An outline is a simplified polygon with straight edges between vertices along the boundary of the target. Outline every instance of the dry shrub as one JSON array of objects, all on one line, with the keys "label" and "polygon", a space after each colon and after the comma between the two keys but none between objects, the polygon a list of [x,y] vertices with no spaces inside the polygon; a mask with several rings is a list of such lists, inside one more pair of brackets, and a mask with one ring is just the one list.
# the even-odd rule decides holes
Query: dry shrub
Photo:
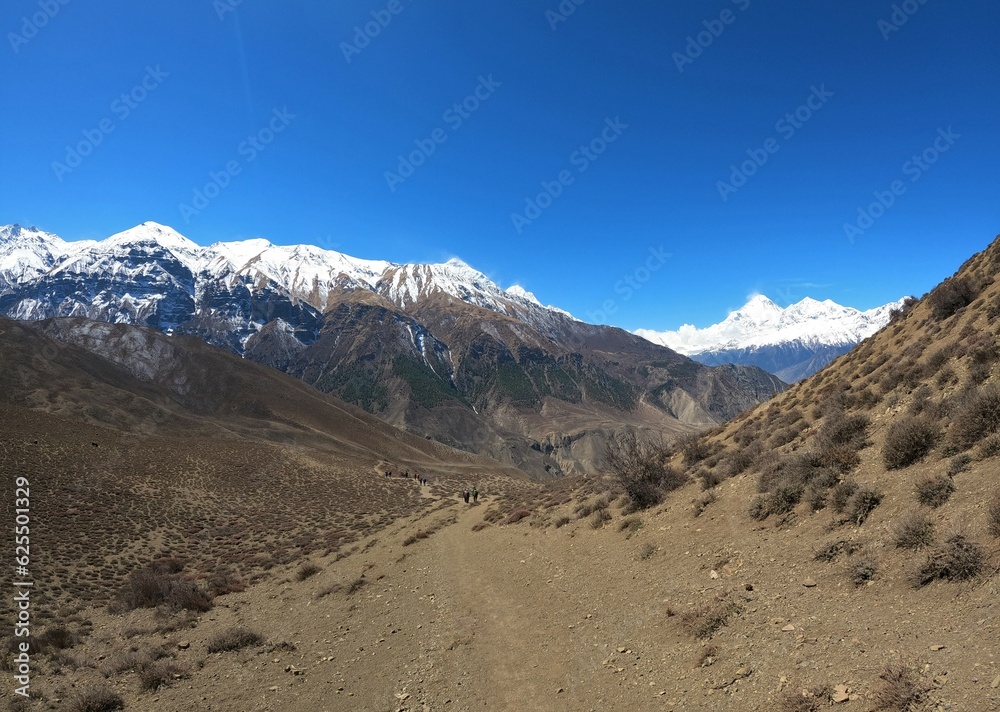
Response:
[{"label": "dry shrub", "polygon": [[208,644],[208,652],[213,653],[233,651],[263,643],[263,638],[257,633],[244,628],[233,628],[218,634],[211,639]]},{"label": "dry shrub", "polygon": [[831,497],[831,505],[836,513],[844,513],[848,503],[855,493],[860,489],[860,485],[853,480],[845,480],[835,485],[832,490]]},{"label": "dry shrub", "polygon": [[304,562],[298,569],[296,573],[296,579],[299,581],[303,581],[317,574],[322,570],[319,566],[312,562]]},{"label": "dry shrub", "polygon": [[554,525],[556,528],[560,528],[565,525],[570,523],[573,520],[568,516],[562,516],[555,520]]},{"label": "dry shrub", "polygon": [[949,463],[947,471],[947,474],[950,478],[968,469],[968,465],[972,462],[972,457],[966,453],[964,453],[954,457]]},{"label": "dry shrub", "polygon": [[921,512],[913,512],[901,520],[896,529],[895,538],[895,547],[906,549],[917,549],[930,545],[934,538],[934,524],[927,515]]},{"label": "dry shrub", "polygon": [[941,507],[950,497],[955,490],[955,484],[951,477],[945,475],[929,476],[919,481],[916,486],[916,499],[921,504],[933,508]]},{"label": "dry shrub", "polygon": [[177,680],[186,676],[186,672],[172,661],[162,660],[157,662],[141,666],[137,673],[141,689],[145,691],[155,691],[161,687],[170,685]]},{"label": "dry shrub", "polygon": [[846,414],[842,411],[835,411],[827,416],[817,435],[821,445],[844,446],[849,446],[855,450],[860,449],[864,446],[870,421],[869,417],[865,414],[860,413]]},{"label": "dry shrub", "polygon": [[938,426],[928,418],[921,416],[902,416],[893,423],[888,430],[882,450],[883,460],[887,469],[900,469],[919,461],[932,450],[939,436]]},{"label": "dry shrub", "polygon": [[877,574],[878,570],[877,562],[870,556],[865,556],[853,561],[850,567],[851,580],[854,586],[858,587],[866,584],[874,579]]},{"label": "dry shrub", "polygon": [[953,581],[969,580],[976,577],[982,572],[986,562],[986,555],[982,547],[962,534],[955,534],[930,554],[925,562],[915,570],[911,577],[912,584],[916,587],[924,586],[938,579]]},{"label": "dry shrub", "polygon": [[368,583],[366,577],[362,574],[352,581],[346,588],[346,595],[350,596],[356,593]]},{"label": "dry shrub", "polygon": [[847,521],[854,523],[856,525],[862,525],[874,510],[881,503],[883,496],[880,492],[872,488],[864,487],[854,493],[848,501],[844,511]]},{"label": "dry shrub", "polygon": [[974,301],[979,291],[969,277],[949,277],[932,291],[928,297],[928,301],[934,318],[938,320],[943,320],[951,316]]},{"label": "dry shrub", "polygon": [[173,559],[156,561],[140,569],[131,572],[109,607],[114,612],[125,612],[141,608],[154,608],[162,605],[174,611],[187,610],[202,612],[210,610],[213,604],[211,594],[194,582],[181,579],[179,574],[180,569]]},{"label": "dry shrub", "polygon": [[638,509],[644,509],[660,504],[667,492],[674,490],[686,483],[687,479],[686,475],[673,469],[669,464],[670,452],[664,445],[645,442],[640,439],[634,431],[622,431],[613,435],[608,444],[604,462],[624,490],[632,505]]},{"label": "dry shrub", "polygon": [[714,600],[703,603],[681,614],[681,621],[685,628],[695,637],[701,639],[708,638],[742,610],[740,605],[732,600],[725,594],[721,594]]},{"label": "dry shrub", "polygon": [[675,442],[675,447],[682,453],[684,465],[689,466],[696,464],[709,457],[713,452],[712,446],[708,439],[696,434],[690,434],[679,437]]},{"label": "dry shrub", "polygon": [[637,557],[641,560],[646,560],[650,558],[656,551],[656,547],[649,542],[645,542],[640,549]]},{"label": "dry shrub", "polygon": [[501,523],[504,525],[508,525],[515,524],[532,515],[532,512],[527,509],[521,509],[513,512],[505,519]]},{"label": "dry shrub", "polygon": [[246,590],[247,584],[232,571],[226,568],[213,572],[211,576],[206,581],[209,593],[213,598]]},{"label": "dry shrub", "polygon": [[1000,428],[1000,389],[994,384],[990,384],[962,399],[958,406],[958,412],[954,420],[950,436],[955,445],[962,449],[967,449],[985,437],[994,433]]},{"label": "dry shrub", "polygon": [[79,636],[64,625],[58,624],[48,628],[43,632],[33,638],[32,649],[40,653],[54,653],[66,649],[74,647],[79,641]]},{"label": "dry shrub", "polygon": [[693,512],[694,517],[699,517],[709,505],[716,501],[717,497],[714,491],[708,491],[703,494],[694,501]]},{"label": "dry shrub", "polygon": [[873,700],[877,709],[895,712],[911,712],[924,700],[927,689],[920,683],[918,676],[906,665],[900,661],[886,665],[880,674],[880,681],[873,694]]},{"label": "dry shrub", "polygon": [[124,701],[117,693],[105,687],[87,689],[70,702],[68,709],[72,712],[113,712],[124,709]]},{"label": "dry shrub", "polygon": [[590,522],[592,529],[599,529],[603,527],[605,523],[612,519],[611,513],[606,509],[601,509],[593,512]]},{"label": "dry shrub", "polygon": [[831,691],[825,687],[817,690],[800,690],[787,692],[778,703],[777,712],[817,712],[830,706],[831,698]]},{"label": "dry shrub", "polygon": [[861,545],[855,542],[844,540],[837,540],[826,545],[820,548],[814,556],[814,560],[828,562],[832,562],[842,554],[850,556],[862,549]]}]

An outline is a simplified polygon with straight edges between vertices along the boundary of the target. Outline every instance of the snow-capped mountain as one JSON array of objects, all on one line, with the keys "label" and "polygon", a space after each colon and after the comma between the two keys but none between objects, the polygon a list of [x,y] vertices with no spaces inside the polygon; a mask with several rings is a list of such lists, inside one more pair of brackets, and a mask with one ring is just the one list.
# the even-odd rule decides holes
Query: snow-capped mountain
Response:
[{"label": "snow-capped mountain", "polygon": [[[530,293],[517,285],[505,290],[457,258],[442,264],[404,264],[360,259],[310,245],[276,246],[263,239],[217,243],[203,248],[167,226],[147,222],[101,241],[67,242],[54,235],[16,225],[0,227],[0,312],[17,319],[39,319],[54,316],[81,316],[108,321],[146,324],[170,333],[192,320],[199,329],[210,324],[216,340],[241,352],[249,338],[274,317],[283,318],[295,327],[312,326],[338,293],[364,289],[405,310],[438,294],[542,326],[556,317],[570,317],[565,311],[544,306]],[[307,333],[302,332],[299,340],[309,341]]]},{"label": "snow-capped mountain", "polygon": [[837,304],[830,300],[818,301],[808,297],[783,309],[764,295],[755,295],[742,308],[729,314],[723,322],[701,329],[688,324],[675,331],[655,332],[641,328],[634,333],[655,343],[663,345],[705,364],[736,363],[757,365],[788,382],[794,382],[810,375],[876,332],[888,323],[892,311],[901,307],[905,298],[871,310],[863,311]]},{"label": "snow-capped mountain", "polygon": [[618,328],[585,324],[560,309],[546,306],[519,284],[504,288],[457,258],[442,264],[404,264],[362,259],[308,245],[278,246],[260,238],[201,247],[169,227],[148,222],[100,241],[69,242],[32,228],[0,227],[0,314],[23,320],[83,317],[67,325],[68,332],[89,331],[88,320],[150,327],[175,336],[194,336],[256,362],[285,372],[412,432],[512,464],[542,478],[570,471],[595,471],[612,424],[629,423],[631,427],[678,431],[720,423],[780,392],[786,384],[757,367],[741,366],[710,368]]}]

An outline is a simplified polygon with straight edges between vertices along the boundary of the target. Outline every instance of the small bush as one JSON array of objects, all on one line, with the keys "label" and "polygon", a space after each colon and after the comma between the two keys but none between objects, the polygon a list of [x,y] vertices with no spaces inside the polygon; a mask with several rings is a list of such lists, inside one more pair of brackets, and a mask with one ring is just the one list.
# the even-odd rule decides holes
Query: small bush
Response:
[{"label": "small bush", "polygon": [[79,637],[64,625],[56,625],[47,629],[39,635],[35,636],[32,648],[38,652],[43,653],[52,653],[74,647],[79,641]]},{"label": "small bush", "polygon": [[880,682],[873,693],[873,700],[877,709],[895,712],[912,712],[925,699],[926,689],[920,682],[916,674],[902,662],[895,662],[887,665],[880,674]]},{"label": "small bush", "polygon": [[613,435],[607,447],[604,463],[615,477],[636,509],[644,509],[660,504],[666,493],[684,485],[688,478],[669,465],[670,451],[664,445],[642,442],[634,431],[623,431]]},{"label": "small bush", "polygon": [[714,491],[708,491],[703,494],[694,501],[693,512],[694,517],[699,517],[709,505],[715,502],[717,498]]},{"label": "small bush", "polygon": [[213,637],[208,644],[208,652],[213,653],[234,651],[263,643],[263,638],[257,633],[244,628],[232,628]]},{"label": "small bush", "polygon": [[972,461],[972,457],[966,453],[964,453],[954,457],[949,463],[947,471],[947,475],[951,477],[967,470],[969,465]]},{"label": "small bush", "polygon": [[939,436],[938,426],[930,420],[922,416],[903,416],[890,426],[882,450],[883,460],[888,470],[901,469],[917,462],[927,455],[933,448]]},{"label": "small bush", "polygon": [[170,660],[164,660],[139,667],[138,676],[141,689],[145,691],[154,691],[164,686],[168,686],[185,675],[184,671]]},{"label": "small bush", "polygon": [[830,543],[822,547],[814,556],[814,560],[826,562],[832,562],[842,554],[851,555],[862,549],[861,545],[856,543],[845,540],[839,540]]},{"label": "small bush", "polygon": [[504,525],[508,525],[515,524],[528,517],[533,513],[527,509],[521,509],[513,512],[505,519],[501,523]]},{"label": "small bush", "polygon": [[847,520],[857,525],[862,525],[874,510],[878,507],[882,500],[882,493],[868,487],[860,489],[849,499],[845,508],[845,513]]},{"label": "small bush", "polygon": [[942,475],[925,478],[919,481],[916,486],[916,498],[920,504],[933,508],[939,507],[947,501],[955,490],[955,485],[951,477]]},{"label": "small bush", "polygon": [[640,549],[637,557],[641,560],[646,560],[650,558],[656,551],[656,547],[649,542],[645,542]]},{"label": "small bush", "polygon": [[110,689],[101,687],[86,690],[70,702],[69,709],[73,712],[111,712],[124,709],[124,701],[119,695]]},{"label": "small bush", "polygon": [[840,514],[844,512],[850,499],[861,488],[854,480],[846,480],[834,486],[831,495],[831,505],[836,513]]},{"label": "small bush", "polygon": [[704,603],[682,614],[681,620],[686,629],[697,638],[702,639],[709,638],[716,631],[727,623],[729,619],[741,612],[741,607],[736,603],[730,600],[725,596],[721,596],[712,601]]},{"label": "small bush", "polygon": [[978,291],[968,277],[950,277],[933,290],[928,297],[928,302],[935,319],[942,320],[948,318],[973,302],[977,295]]},{"label": "small bush", "polygon": [[955,534],[942,545],[932,552],[927,559],[913,574],[912,581],[915,587],[924,586],[937,579],[945,579],[951,581],[971,580],[981,574],[986,562],[986,556],[982,547],[962,534]]},{"label": "small bush", "polygon": [[683,454],[683,463],[688,466],[696,464],[709,457],[712,453],[712,448],[707,439],[697,434],[689,434],[679,438],[674,445]]},{"label": "small bush", "polygon": [[322,569],[314,563],[310,562],[306,562],[300,566],[296,573],[296,579],[299,581],[303,581],[319,573]]},{"label": "small bush", "polygon": [[603,527],[605,523],[612,519],[611,513],[606,509],[601,509],[594,512],[591,517],[590,524],[593,529],[599,529]]},{"label": "small bush", "polygon": [[996,385],[990,384],[964,399],[958,408],[958,413],[953,423],[951,436],[956,445],[962,448],[967,449],[985,437],[994,433],[1000,428],[1000,389]]},{"label": "small bush", "polygon": [[914,512],[903,519],[897,527],[895,537],[895,547],[906,549],[918,549],[929,545],[933,542],[934,534],[934,524],[927,515],[921,512]]},{"label": "small bush", "polygon": [[850,569],[852,584],[857,587],[863,586],[874,579],[877,573],[878,569],[876,561],[871,556],[865,556],[856,560],[852,563]]},{"label": "small bush", "polygon": [[991,458],[1000,455],[1000,435],[992,435],[982,441],[976,454],[976,459],[983,460]]}]

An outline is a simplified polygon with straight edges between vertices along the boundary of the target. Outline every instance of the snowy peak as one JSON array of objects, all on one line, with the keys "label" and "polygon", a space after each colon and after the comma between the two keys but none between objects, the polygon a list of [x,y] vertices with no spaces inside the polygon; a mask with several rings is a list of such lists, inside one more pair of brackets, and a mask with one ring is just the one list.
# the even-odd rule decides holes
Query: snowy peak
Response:
[{"label": "snowy peak", "polygon": [[690,356],[711,352],[793,344],[808,346],[836,346],[853,345],[873,334],[888,323],[890,312],[901,305],[903,300],[864,312],[837,304],[831,300],[819,301],[808,297],[783,309],[763,295],[756,295],[743,307],[727,316],[722,322],[702,329],[689,325],[682,325],[679,330],[658,332],[642,329],[635,331],[637,335]]},{"label": "snowy peak", "polygon": [[205,292],[204,286],[211,280],[231,290],[243,285],[252,291],[270,285],[296,302],[303,302],[318,310],[326,311],[335,293],[362,289],[378,293],[405,310],[438,293],[535,324],[571,315],[559,309],[542,306],[530,292],[518,286],[505,290],[457,257],[442,264],[399,264],[378,260],[367,260],[306,244],[277,246],[262,238],[214,243],[206,248],[198,245],[171,227],[148,221],[99,241],[66,242],[54,235],[14,225],[0,227],[0,288],[26,284],[49,273],[102,284],[105,289],[124,291],[137,275],[174,280],[182,290],[193,278],[192,299]]}]

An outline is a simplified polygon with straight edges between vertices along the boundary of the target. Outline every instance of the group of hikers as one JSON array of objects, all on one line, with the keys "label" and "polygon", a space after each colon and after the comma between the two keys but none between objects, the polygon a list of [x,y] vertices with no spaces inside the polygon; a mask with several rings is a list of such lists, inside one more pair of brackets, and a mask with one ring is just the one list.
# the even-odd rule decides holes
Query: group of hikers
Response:
[{"label": "group of hikers", "polygon": [[[411,476],[408,470],[398,473],[398,476],[407,479],[411,478],[416,480],[423,486],[429,485],[429,478],[419,475],[415,473]],[[384,474],[384,478],[391,478],[393,475],[391,470],[386,470]]]},{"label": "group of hikers", "polygon": [[[478,503],[479,491],[476,486],[470,490],[467,486],[462,493],[465,503]],[[419,475],[415,473],[411,475],[407,469],[397,473],[398,477],[417,480],[423,486],[429,485],[429,478]],[[393,478],[393,471],[390,469],[386,469],[382,475],[386,478]]]}]

